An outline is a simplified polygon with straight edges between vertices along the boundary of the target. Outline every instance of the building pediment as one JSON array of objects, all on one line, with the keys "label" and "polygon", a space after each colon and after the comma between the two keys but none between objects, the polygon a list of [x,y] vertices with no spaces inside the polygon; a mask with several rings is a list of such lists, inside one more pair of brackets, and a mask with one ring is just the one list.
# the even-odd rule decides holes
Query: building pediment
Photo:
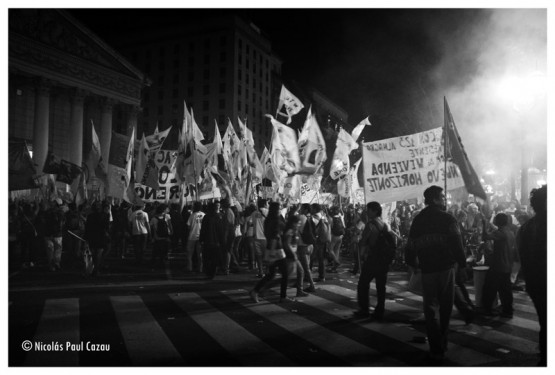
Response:
[{"label": "building pediment", "polygon": [[65,11],[52,9],[9,9],[9,46],[10,68],[49,78],[65,84],[79,87],[126,102],[135,102],[140,99],[140,93],[145,81],[144,75],[122,56]]}]

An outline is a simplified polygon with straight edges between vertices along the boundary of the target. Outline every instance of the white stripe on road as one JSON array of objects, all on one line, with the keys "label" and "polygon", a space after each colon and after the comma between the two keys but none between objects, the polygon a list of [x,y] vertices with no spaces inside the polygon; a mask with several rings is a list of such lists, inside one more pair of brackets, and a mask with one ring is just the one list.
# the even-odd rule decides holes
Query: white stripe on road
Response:
[{"label": "white stripe on road", "polygon": [[[360,343],[324,327],[307,319],[293,313],[277,305],[270,303],[247,303],[250,299],[245,289],[237,291],[225,291],[221,292],[228,296],[233,300],[242,304],[247,308],[268,320],[307,341],[319,348],[327,352],[356,366],[399,366],[405,363],[385,356],[381,353]],[[371,362],[370,358],[378,358],[379,360]],[[309,301],[312,297],[304,298]],[[290,304],[286,307],[291,307],[295,305]]]},{"label": "white stripe on road", "polygon": [[[448,359],[461,365],[468,366],[474,366],[493,362],[499,359],[450,342],[449,349],[446,354]],[[428,350],[428,346],[411,342],[417,331],[412,330],[407,326],[397,326],[386,323],[372,322],[365,322],[360,324],[365,328],[384,334],[404,342],[419,349]],[[352,314],[353,310],[327,300],[323,299],[319,308],[330,313],[336,313],[343,318],[347,314]],[[334,285],[322,285],[321,288],[325,290],[351,298],[356,298],[356,291],[346,288]],[[388,303],[386,306],[386,312],[391,311],[404,313],[418,311],[420,310],[405,305],[394,303]]]},{"label": "white stripe on road", "polygon": [[[24,364],[26,366],[40,365],[41,366],[75,366],[79,365],[79,350],[72,351],[71,347],[66,347],[66,343],[80,345],[79,306],[79,302],[77,298],[69,298],[67,299],[52,299],[46,300],[44,306],[35,335],[32,341],[33,345],[32,350],[28,352]],[[48,350],[42,351],[36,350],[35,343],[51,344],[56,343],[63,347],[62,351]]]},{"label": "white stripe on road", "polygon": [[111,296],[110,299],[113,306],[120,329],[130,358],[133,365],[143,365],[147,366],[180,364],[183,362],[182,358],[153,316],[147,307],[139,296]]},{"label": "white stripe on road", "polygon": [[179,295],[171,294],[169,295],[183,311],[187,312],[192,319],[226,350],[230,353],[242,363],[248,366],[267,366],[273,362],[282,366],[290,366],[295,365],[289,359],[257,337],[223,313],[217,310],[211,305],[195,293],[180,293]]}]

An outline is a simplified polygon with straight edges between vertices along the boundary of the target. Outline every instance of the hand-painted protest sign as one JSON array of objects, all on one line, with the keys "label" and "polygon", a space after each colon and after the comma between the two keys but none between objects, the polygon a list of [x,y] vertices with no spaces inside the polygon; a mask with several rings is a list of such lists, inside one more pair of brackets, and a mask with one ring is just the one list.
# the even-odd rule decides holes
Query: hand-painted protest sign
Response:
[{"label": "hand-painted protest sign", "polygon": [[373,201],[385,203],[421,197],[425,189],[432,185],[444,186],[444,175],[447,175],[447,188],[451,190],[465,185],[458,167],[449,161],[445,171],[444,154],[442,140],[442,128],[436,128],[431,130],[415,134],[365,143],[363,145],[364,171],[364,188],[366,202]]}]

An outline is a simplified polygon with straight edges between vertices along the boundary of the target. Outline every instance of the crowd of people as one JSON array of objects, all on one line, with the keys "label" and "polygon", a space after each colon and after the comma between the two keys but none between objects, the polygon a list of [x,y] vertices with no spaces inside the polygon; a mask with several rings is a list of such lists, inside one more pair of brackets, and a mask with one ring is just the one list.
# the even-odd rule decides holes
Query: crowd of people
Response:
[{"label": "crowd of people", "polygon": [[[127,257],[131,246],[136,264],[162,268],[170,252],[185,253],[184,273],[203,273],[209,278],[253,269],[259,279],[249,293],[253,301],[258,302],[267,288],[280,283],[280,303],[287,303],[316,292],[315,283],[325,282],[328,274],[337,273],[339,267],[348,267],[353,275],[360,274],[357,290],[359,308],[354,315],[379,320],[384,318],[387,274],[394,267],[410,267],[413,273],[421,272],[423,307],[432,359],[441,361],[447,348],[447,333],[452,309],[455,305],[469,323],[473,320],[476,309],[465,288],[465,283],[475,264],[488,266],[479,313],[513,317],[513,291],[518,277],[525,279],[528,291],[538,312],[541,329],[540,344],[542,360],[545,364],[546,330],[546,206],[547,188],[534,189],[531,195],[531,209],[514,202],[499,202],[494,199],[483,205],[473,199],[448,206],[443,189],[433,185],[425,191],[423,204],[400,202],[387,217],[382,218],[382,204],[373,201],[366,205],[330,206],[318,204],[287,204],[261,199],[240,210],[225,199],[187,205],[157,203],[131,206],[124,202],[117,204],[96,200],[78,207],[59,198],[52,200],[15,200],[10,202],[9,229],[13,246],[19,246],[22,268],[34,267],[43,253],[49,271],[58,273],[62,266],[62,248],[71,266],[87,268],[83,258],[87,248],[92,260],[89,274],[96,277],[101,271],[106,254],[119,258]],[[374,309],[370,308],[369,291],[372,279],[376,282],[377,301]],[[290,283],[296,290],[295,297],[286,295]],[[494,309],[495,295],[499,295],[501,311]],[[152,250],[150,260],[144,260],[149,245]]]}]

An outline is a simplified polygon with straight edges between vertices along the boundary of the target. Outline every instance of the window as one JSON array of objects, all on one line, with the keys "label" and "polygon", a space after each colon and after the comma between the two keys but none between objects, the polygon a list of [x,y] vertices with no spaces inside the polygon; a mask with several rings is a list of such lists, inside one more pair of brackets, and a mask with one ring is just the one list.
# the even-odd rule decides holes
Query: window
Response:
[{"label": "window", "polygon": [[242,80],[242,71],[240,68],[238,71],[238,80]]},{"label": "window", "polygon": [[163,100],[164,94],[164,93],[161,89],[158,93],[158,98],[159,100]]},{"label": "window", "polygon": [[220,83],[219,86],[219,93],[223,94],[224,93],[226,92],[226,84],[224,83]]},{"label": "window", "polygon": [[179,82],[179,73],[175,73],[177,74],[174,74],[173,78],[173,82],[174,84],[178,84]]},{"label": "window", "polygon": [[225,62],[226,60],[226,54],[225,52],[221,52],[220,55],[220,62]]},{"label": "window", "polygon": [[190,82],[194,80],[194,74],[193,72],[189,72],[188,77],[188,79]]},{"label": "window", "polygon": [[249,54],[250,52],[250,47],[247,43],[246,48],[246,53]]},{"label": "window", "polygon": [[191,66],[193,66],[195,61],[194,56],[190,56],[188,59],[188,64]]},{"label": "window", "polygon": [[240,51],[238,54],[238,64],[241,65],[242,63],[242,56]]},{"label": "window", "polygon": [[253,73],[256,73],[257,67],[257,65],[255,61],[253,64]]},{"label": "window", "polygon": [[249,66],[249,60],[247,56],[246,61],[246,67],[248,70]]},{"label": "window", "polygon": [[241,95],[242,93],[242,86],[240,85],[237,86],[238,90],[238,95]]},{"label": "window", "polygon": [[207,69],[205,69],[203,73],[203,78],[205,79],[209,79],[209,70]]},{"label": "window", "polygon": [[249,91],[248,86],[245,91],[245,98],[248,100],[249,95]]},{"label": "window", "polygon": [[225,109],[225,99],[220,99],[219,102],[219,109]]},{"label": "window", "polygon": [[203,100],[203,110],[207,111],[209,108],[209,102],[205,100],[204,102]]},{"label": "window", "polygon": [[218,123],[220,124],[224,124],[225,122],[225,116],[224,114],[220,114],[218,118]]},{"label": "window", "polygon": [[194,93],[194,88],[191,86],[189,86],[187,90],[187,94],[189,98],[193,97]]},{"label": "window", "polygon": [[238,48],[241,49],[242,49],[242,41],[239,37],[238,42]]},{"label": "window", "polygon": [[237,110],[240,111],[242,106],[242,104],[240,100],[238,100],[237,105]]},{"label": "window", "polygon": [[209,95],[209,85],[204,85],[203,88],[203,95]]},{"label": "window", "polygon": [[227,40],[226,36],[221,36],[220,39],[220,46],[225,46],[227,41]]},{"label": "window", "polygon": [[252,100],[253,104],[256,103],[256,96],[254,92],[252,94]]},{"label": "window", "polygon": [[246,83],[249,84],[249,75],[247,72],[246,77]]},{"label": "window", "polygon": [[253,77],[253,89],[256,90],[256,85],[257,87],[256,83],[256,81],[257,83],[256,78]]},{"label": "window", "polygon": [[164,76],[162,75],[161,74],[158,78],[158,83],[159,85],[163,85],[164,83]]},{"label": "window", "polygon": [[173,66],[174,68],[178,68],[179,66],[179,59],[175,59],[173,62]]},{"label": "window", "polygon": [[205,64],[209,64],[210,62],[210,56],[209,54],[205,54],[204,57],[204,62]]},{"label": "window", "polygon": [[179,90],[176,88],[174,88],[172,93],[172,97],[175,98],[177,98],[179,95]]},{"label": "window", "polygon": [[249,110],[249,108],[248,104],[245,104],[245,113],[247,114]]},{"label": "window", "polygon": [[164,61],[162,60],[163,61],[159,61],[159,68],[158,66],[159,71],[164,71],[165,67],[164,65]]},{"label": "window", "polygon": [[225,67],[221,67],[220,70],[220,74],[221,78],[225,78],[226,73],[226,69]]},{"label": "window", "polygon": [[163,106],[158,106],[158,115],[162,115],[163,113]]}]

